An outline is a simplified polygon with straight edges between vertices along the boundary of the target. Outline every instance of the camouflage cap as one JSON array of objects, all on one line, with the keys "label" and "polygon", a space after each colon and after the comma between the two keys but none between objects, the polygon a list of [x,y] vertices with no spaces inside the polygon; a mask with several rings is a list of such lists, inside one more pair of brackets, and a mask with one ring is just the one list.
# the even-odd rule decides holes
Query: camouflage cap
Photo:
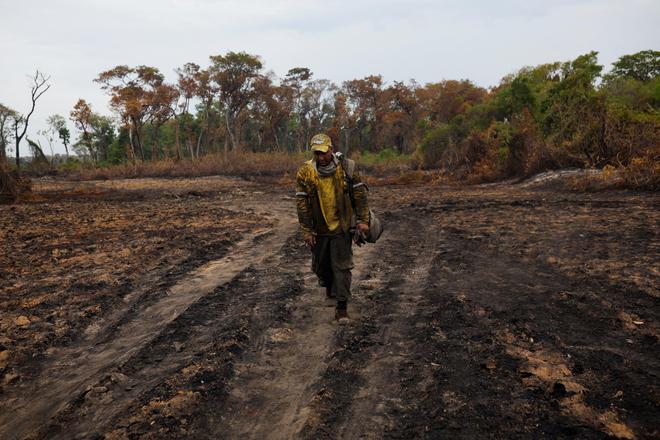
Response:
[{"label": "camouflage cap", "polygon": [[322,153],[326,153],[332,145],[332,141],[331,141],[330,137],[324,134],[317,134],[313,136],[310,142],[310,147],[313,152],[317,151]]}]

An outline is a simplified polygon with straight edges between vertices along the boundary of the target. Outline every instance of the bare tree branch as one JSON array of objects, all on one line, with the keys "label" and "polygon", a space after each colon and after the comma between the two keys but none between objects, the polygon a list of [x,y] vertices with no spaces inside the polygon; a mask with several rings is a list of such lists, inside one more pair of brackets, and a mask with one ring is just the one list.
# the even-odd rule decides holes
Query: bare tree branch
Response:
[{"label": "bare tree branch", "polygon": [[[29,120],[35,110],[37,100],[52,86],[47,82],[50,80],[50,76],[46,76],[37,69],[32,79],[33,83],[31,90],[31,107],[27,115],[18,115],[14,120],[14,127],[16,151],[16,165],[17,169],[20,169],[20,143],[27,131],[29,124]],[[20,134],[19,133],[19,126],[21,127]]]}]

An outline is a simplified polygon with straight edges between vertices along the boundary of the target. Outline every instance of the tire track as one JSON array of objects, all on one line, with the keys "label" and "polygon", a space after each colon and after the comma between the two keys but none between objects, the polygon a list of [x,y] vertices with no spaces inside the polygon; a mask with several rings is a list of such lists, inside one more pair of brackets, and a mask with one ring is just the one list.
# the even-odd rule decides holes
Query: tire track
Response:
[{"label": "tire track", "polygon": [[[255,342],[237,366],[238,373],[231,385],[232,391],[223,412],[224,416],[217,420],[217,425],[213,430],[218,437],[230,439],[288,439],[297,437],[313,410],[309,405],[317,392],[316,385],[327,366],[328,358],[337,348],[336,343],[337,324],[334,320],[334,301],[325,300],[325,290],[318,287],[316,277],[308,268],[311,256],[305,247],[302,261],[297,261],[292,275],[303,281],[304,293],[290,305],[290,318],[280,326],[268,330],[261,340]],[[376,248],[356,249],[356,266],[353,271],[354,279],[360,279],[365,266],[375,257]],[[351,312],[353,319],[359,319],[359,312],[351,301]]]},{"label": "tire track", "polygon": [[316,392],[309,406],[309,414],[298,436],[308,439],[331,438],[355,438],[365,435],[378,439],[378,433],[382,431],[383,408],[396,406],[398,389],[391,386],[392,375],[396,372],[398,365],[408,354],[403,335],[407,333],[405,329],[413,324],[407,319],[415,308],[419,292],[415,292],[418,267],[423,267],[429,248],[421,251],[426,229],[417,219],[402,218],[400,214],[385,213],[384,217],[388,228],[387,235],[374,246],[369,258],[363,261],[360,275],[356,285],[353,304],[360,317],[347,326],[338,328],[334,336],[337,349],[328,357],[327,367],[314,387]]},{"label": "tire track", "polygon": [[[275,226],[254,238],[247,238],[238,243],[226,257],[209,263],[196,270],[169,289],[167,293],[119,328],[99,331],[96,342],[85,340],[82,344],[63,348],[53,355],[53,361],[43,369],[39,377],[27,387],[22,387],[5,396],[0,411],[0,437],[13,440],[23,438],[36,430],[43,429],[56,414],[64,411],[92,387],[101,382],[111,369],[124,364],[140,352],[143,347],[155,340],[165,327],[179,316],[194,302],[213,291],[216,287],[230,281],[250,265],[257,265],[279,250],[286,237],[293,233],[295,225],[290,209],[281,203],[268,212],[275,215]],[[125,394],[124,399],[128,401],[153,384],[153,382],[127,384],[134,390]],[[92,417],[91,425],[109,415],[103,411],[99,411],[97,416]],[[116,331],[111,339],[105,338],[107,331]],[[168,371],[176,365],[169,365],[164,369]],[[159,373],[157,368],[154,372],[156,378]]]},{"label": "tire track", "polygon": [[[409,248],[417,251],[415,255],[402,255],[402,259],[408,262],[396,268],[401,282],[390,286],[397,298],[380,313],[373,317],[379,330],[365,367],[359,373],[364,379],[364,385],[360,387],[352,401],[350,414],[339,431],[339,437],[346,439],[382,439],[386,430],[396,425],[397,419],[393,416],[404,404],[401,398],[401,389],[397,379],[402,364],[415,355],[414,348],[409,342],[409,335],[416,324],[413,319],[417,312],[430,271],[434,253],[434,246],[422,240],[422,237],[431,237],[437,234],[432,228],[426,228],[418,222],[413,221],[408,223],[416,235],[399,235],[400,239],[407,240]],[[360,287],[364,288],[370,284],[362,283]],[[395,252],[400,254],[400,248],[396,248]],[[364,304],[365,298],[360,300]]]}]

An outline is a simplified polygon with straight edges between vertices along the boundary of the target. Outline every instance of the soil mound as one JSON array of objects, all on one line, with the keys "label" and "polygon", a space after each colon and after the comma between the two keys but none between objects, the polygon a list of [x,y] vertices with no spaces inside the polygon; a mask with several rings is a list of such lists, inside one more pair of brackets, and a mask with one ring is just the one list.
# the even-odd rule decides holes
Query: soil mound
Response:
[{"label": "soil mound", "polygon": [[591,177],[599,173],[599,170],[573,169],[566,169],[564,170],[556,170],[544,172],[536,175],[524,181],[520,185],[522,188],[556,190],[562,190],[571,187],[572,182],[576,179],[587,177]]}]

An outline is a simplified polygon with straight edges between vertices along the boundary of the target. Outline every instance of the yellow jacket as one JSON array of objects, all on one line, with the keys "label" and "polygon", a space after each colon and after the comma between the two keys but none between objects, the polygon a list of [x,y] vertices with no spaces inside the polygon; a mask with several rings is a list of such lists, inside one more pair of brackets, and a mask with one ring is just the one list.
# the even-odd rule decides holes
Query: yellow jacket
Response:
[{"label": "yellow jacket", "polygon": [[[353,222],[369,224],[369,211],[367,199],[367,187],[362,181],[359,171],[352,160],[345,158],[340,159],[333,157],[337,164],[337,168],[334,176],[337,213],[342,231],[346,233],[350,231]],[[329,233],[320,204],[318,188],[320,178],[316,166],[316,161],[313,159],[304,163],[298,171],[296,177],[296,203],[299,221],[303,235],[315,233],[321,235]],[[352,178],[350,180],[355,201],[355,212],[354,214],[349,192],[349,180],[346,174],[345,168],[353,168]]]}]

